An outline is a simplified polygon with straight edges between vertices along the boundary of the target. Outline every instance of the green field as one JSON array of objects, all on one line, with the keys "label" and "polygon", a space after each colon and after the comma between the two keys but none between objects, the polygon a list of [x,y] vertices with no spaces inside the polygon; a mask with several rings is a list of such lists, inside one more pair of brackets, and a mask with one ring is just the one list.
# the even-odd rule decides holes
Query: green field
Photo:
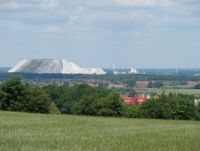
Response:
[{"label": "green field", "polygon": [[196,121],[183,121],[161,120],[151,120],[136,119],[114,118],[92,117],[81,116],[59,115],[46,115],[22,113],[0,112],[0,151],[199,151],[200,147],[200,122]]},{"label": "green field", "polygon": [[135,89],[137,93],[154,93],[161,94],[163,91],[167,94],[172,93],[176,93],[176,94],[180,93],[181,94],[196,95],[200,95],[200,90],[196,89],[191,89],[187,88],[189,89],[183,88],[137,88]]}]

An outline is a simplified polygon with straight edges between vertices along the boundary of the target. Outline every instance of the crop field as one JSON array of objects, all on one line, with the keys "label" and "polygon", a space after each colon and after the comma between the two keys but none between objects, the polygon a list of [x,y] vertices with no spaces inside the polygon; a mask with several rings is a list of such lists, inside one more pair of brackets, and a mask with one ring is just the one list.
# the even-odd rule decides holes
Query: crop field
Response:
[{"label": "crop field", "polygon": [[135,89],[137,91],[135,92],[142,93],[154,93],[161,94],[163,91],[167,94],[172,93],[174,93],[179,94],[177,93],[192,95],[200,95],[200,90],[196,89],[191,89],[187,88],[189,89],[183,88],[139,88]]},{"label": "crop field", "polygon": [[131,119],[121,118],[89,117],[85,116],[53,115],[21,113],[9,112],[0,112],[0,151],[199,151],[200,147],[200,122],[196,121],[183,121],[161,120]]}]

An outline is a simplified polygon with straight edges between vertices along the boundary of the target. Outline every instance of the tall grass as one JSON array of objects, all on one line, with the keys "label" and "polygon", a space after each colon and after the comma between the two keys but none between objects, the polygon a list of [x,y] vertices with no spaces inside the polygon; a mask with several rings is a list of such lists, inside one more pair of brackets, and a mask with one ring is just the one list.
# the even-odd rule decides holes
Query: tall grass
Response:
[{"label": "tall grass", "polygon": [[55,115],[30,114],[24,113],[0,112],[0,151],[198,151],[200,148],[200,122],[194,121],[148,120],[136,119],[114,118],[93,117],[77,116]]}]

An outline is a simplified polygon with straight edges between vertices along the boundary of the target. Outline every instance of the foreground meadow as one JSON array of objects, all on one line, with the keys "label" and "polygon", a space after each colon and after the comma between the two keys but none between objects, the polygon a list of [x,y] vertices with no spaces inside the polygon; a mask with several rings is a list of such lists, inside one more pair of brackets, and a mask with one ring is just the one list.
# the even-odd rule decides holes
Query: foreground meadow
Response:
[{"label": "foreground meadow", "polygon": [[198,151],[200,147],[200,122],[196,121],[147,120],[137,119],[113,118],[94,117],[78,116],[54,115],[34,114],[24,113],[4,112],[0,112],[0,151]]}]

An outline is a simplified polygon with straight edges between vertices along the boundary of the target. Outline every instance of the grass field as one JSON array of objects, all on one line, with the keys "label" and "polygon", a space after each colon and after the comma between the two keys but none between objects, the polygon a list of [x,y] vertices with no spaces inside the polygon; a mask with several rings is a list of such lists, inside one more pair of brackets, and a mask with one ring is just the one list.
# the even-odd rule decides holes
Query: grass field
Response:
[{"label": "grass field", "polygon": [[46,115],[22,113],[0,112],[0,151],[200,151],[200,122],[196,121],[182,121],[160,120],[127,119],[123,118],[114,118],[92,117],[79,116],[59,115]]},{"label": "grass field", "polygon": [[161,94],[163,91],[167,94],[171,92],[172,93],[174,93],[179,94],[177,93],[192,95],[200,95],[200,90],[196,89],[191,89],[181,88],[177,89],[179,88],[136,88],[136,90],[135,88],[136,92],[141,93],[156,93]]}]

